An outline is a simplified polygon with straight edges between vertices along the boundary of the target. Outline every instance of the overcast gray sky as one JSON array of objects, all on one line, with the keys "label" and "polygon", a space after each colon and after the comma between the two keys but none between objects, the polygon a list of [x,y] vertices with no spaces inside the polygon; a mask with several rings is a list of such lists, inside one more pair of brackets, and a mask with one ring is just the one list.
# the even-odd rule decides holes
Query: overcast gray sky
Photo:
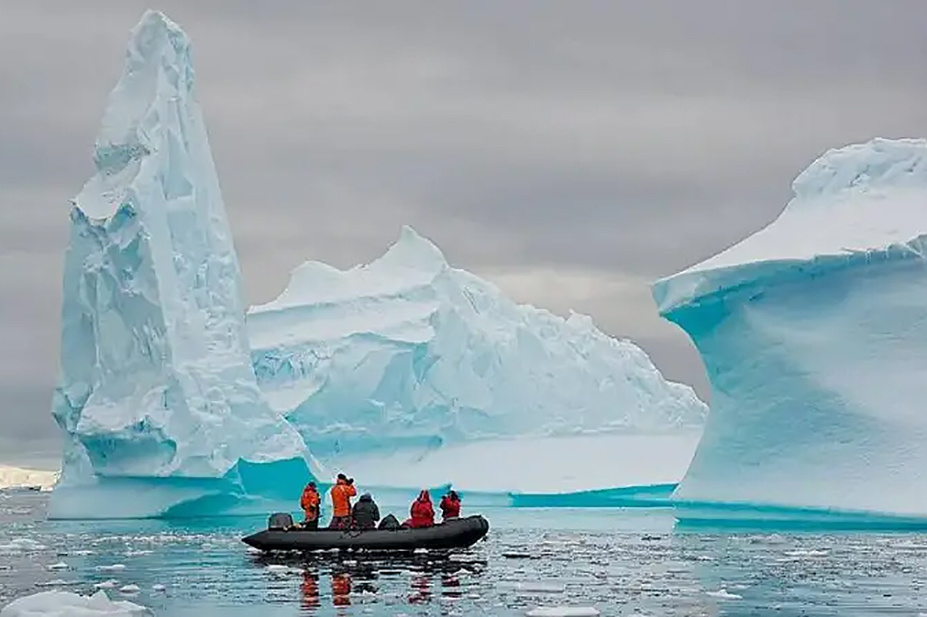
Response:
[{"label": "overcast gray sky", "polygon": [[[571,308],[592,315],[604,330],[639,341],[668,378],[689,382],[708,398],[702,365],[685,336],[657,317],[647,283],[715,254],[773,219],[789,197],[791,179],[825,149],[871,138],[927,135],[927,4],[921,0],[607,1],[472,0],[452,2],[171,1],[154,4],[183,26],[193,40],[198,89],[242,266],[247,303],[267,302],[282,290],[291,268],[308,258],[346,267],[378,257],[408,223],[441,246],[451,263],[489,278],[515,299],[564,313]],[[128,32],[149,5],[139,2],[30,2],[0,3],[0,351],[0,461],[35,462],[54,456],[56,430],[48,412],[56,374],[62,266],[69,200],[92,173],[91,152],[107,95],[121,73]]]}]

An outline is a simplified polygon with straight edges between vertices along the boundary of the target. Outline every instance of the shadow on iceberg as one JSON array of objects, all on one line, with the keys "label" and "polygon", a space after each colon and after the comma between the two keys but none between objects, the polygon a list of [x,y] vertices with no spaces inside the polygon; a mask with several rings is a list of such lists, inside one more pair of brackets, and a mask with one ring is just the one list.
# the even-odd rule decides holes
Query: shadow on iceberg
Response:
[{"label": "shadow on iceberg", "polygon": [[312,476],[305,461],[299,458],[262,463],[239,461],[222,477],[212,478],[132,476],[96,476],[93,481],[81,483],[75,486],[61,485],[53,491],[49,509],[49,519],[174,519],[250,515],[264,515],[269,511],[291,510],[298,501],[307,478]]}]

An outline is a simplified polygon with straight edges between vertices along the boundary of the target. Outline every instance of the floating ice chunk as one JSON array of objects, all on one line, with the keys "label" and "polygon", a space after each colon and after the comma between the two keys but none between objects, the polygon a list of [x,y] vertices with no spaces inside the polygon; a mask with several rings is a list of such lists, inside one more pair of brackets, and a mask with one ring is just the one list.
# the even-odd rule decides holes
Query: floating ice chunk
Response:
[{"label": "floating ice chunk", "polygon": [[113,572],[125,570],[126,566],[120,563],[115,564],[105,565],[100,565],[96,567],[96,570],[106,572],[112,571]]},{"label": "floating ice chunk", "polygon": [[575,607],[559,606],[557,607],[538,607],[527,611],[526,616],[529,617],[596,617],[601,614],[595,607]]},{"label": "floating ice chunk", "polygon": [[122,586],[119,590],[120,592],[126,594],[134,594],[140,592],[140,587],[135,584],[129,584]]},{"label": "floating ice chunk", "polygon": [[40,582],[36,583],[36,586],[43,587],[70,586],[82,584],[80,580],[75,580],[53,579],[55,580]]},{"label": "floating ice chunk", "polygon": [[520,581],[514,582],[508,581],[497,583],[497,587],[514,590],[523,593],[549,593],[554,594],[565,592],[565,585],[561,583],[554,583],[538,581]]},{"label": "floating ice chunk", "polygon": [[153,616],[152,611],[146,607],[127,601],[111,601],[104,591],[98,591],[90,597],[58,590],[41,592],[14,600],[0,611],[0,617],[134,617]]},{"label": "floating ice chunk", "polygon": [[69,568],[68,564],[64,562],[60,562],[52,564],[45,566],[49,570],[65,570]]},{"label": "floating ice chunk", "polygon": [[115,588],[118,584],[118,580],[114,579],[110,579],[108,580],[93,584],[96,589],[110,589]]},{"label": "floating ice chunk", "polygon": [[741,595],[730,593],[725,589],[723,588],[717,591],[713,591],[705,592],[708,596],[721,599],[742,599]]},{"label": "floating ice chunk", "polygon": [[166,590],[166,586],[162,584],[156,584],[152,585],[152,590],[158,592],[164,591]]},{"label": "floating ice chunk", "polygon": [[36,541],[29,538],[16,538],[5,544],[0,544],[0,553],[15,553],[36,552],[46,550],[48,547]]}]

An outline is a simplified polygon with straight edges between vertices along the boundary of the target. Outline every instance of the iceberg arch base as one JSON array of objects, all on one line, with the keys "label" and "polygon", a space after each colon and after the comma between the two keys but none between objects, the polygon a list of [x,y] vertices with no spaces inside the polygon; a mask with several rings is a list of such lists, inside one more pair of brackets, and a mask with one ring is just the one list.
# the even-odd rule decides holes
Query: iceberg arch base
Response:
[{"label": "iceberg arch base", "polygon": [[[776,221],[734,247],[692,268],[654,284],[653,294],[664,317],[680,326],[691,338],[702,357],[712,389],[712,403],[705,430],[689,468],[672,497],[682,520],[724,520],[736,511],[736,521],[849,520],[854,524],[878,519],[888,524],[910,525],[927,516],[927,416],[923,412],[927,363],[927,231],[923,224],[927,204],[927,141],[878,141],[827,154],[800,177],[802,189]],[[815,169],[828,176],[818,181],[811,176]],[[854,173],[844,173],[841,164],[851,164]]]}]

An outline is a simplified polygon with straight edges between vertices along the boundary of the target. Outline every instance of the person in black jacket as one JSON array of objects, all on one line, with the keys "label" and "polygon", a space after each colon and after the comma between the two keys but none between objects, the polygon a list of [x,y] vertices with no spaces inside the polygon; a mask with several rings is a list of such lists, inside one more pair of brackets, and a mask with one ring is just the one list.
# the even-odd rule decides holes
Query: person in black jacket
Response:
[{"label": "person in black jacket", "polygon": [[353,507],[352,515],[354,527],[360,529],[374,529],[380,517],[379,509],[369,493],[364,493]]}]

